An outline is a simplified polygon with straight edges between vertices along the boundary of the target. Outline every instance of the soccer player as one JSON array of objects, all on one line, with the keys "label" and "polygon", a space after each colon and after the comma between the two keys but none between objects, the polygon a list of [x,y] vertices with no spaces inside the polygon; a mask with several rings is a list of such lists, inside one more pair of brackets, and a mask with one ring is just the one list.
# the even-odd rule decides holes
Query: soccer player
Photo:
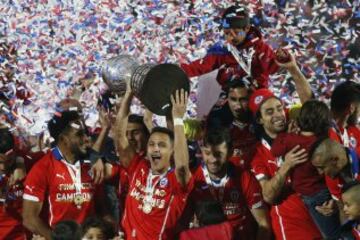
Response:
[{"label": "soccer player", "polygon": [[[321,239],[321,235],[313,221],[307,209],[299,196],[292,191],[289,176],[292,169],[297,165],[306,161],[307,157],[304,149],[300,149],[296,147],[286,154],[285,159],[277,158],[271,153],[272,143],[279,133],[284,132],[287,126],[287,116],[282,101],[278,98],[270,91],[266,89],[258,89],[250,96],[249,107],[258,125],[260,140],[257,145],[256,152],[251,164],[253,171],[261,186],[264,200],[271,205],[270,213],[272,226],[276,239]],[[279,65],[286,68],[292,75],[302,104],[312,97],[312,92],[309,84],[298,68],[293,56],[292,55],[289,63]]]},{"label": "soccer player", "polygon": [[190,195],[188,202],[188,207],[185,213],[188,218],[192,216],[195,210],[191,208],[203,201],[218,201],[222,206],[227,220],[233,227],[235,239],[270,239],[271,231],[267,210],[263,202],[261,194],[261,189],[255,178],[250,172],[242,170],[241,168],[236,166],[229,161],[231,146],[231,141],[229,133],[226,129],[216,128],[218,129],[208,129],[201,151],[202,151],[203,164],[193,173],[194,183],[194,188]]},{"label": "soccer player", "polygon": [[[116,120],[117,136],[117,148],[122,166],[126,168],[130,178],[130,184],[125,206],[125,212],[122,221],[121,227],[125,234],[125,239],[138,239],[142,240],[163,239],[174,239],[174,228],[183,210],[189,193],[191,189],[191,174],[189,168],[189,159],[186,139],[184,134],[183,117],[186,111],[187,94],[184,90],[176,91],[175,96],[171,97],[172,105],[172,115],[174,123],[174,133],[166,128],[156,127],[152,129],[147,145],[146,158],[142,155],[136,154],[134,147],[129,143],[126,133],[128,118],[127,114],[133,94],[128,86]],[[172,155],[174,158],[174,165],[171,164]]]},{"label": "soccer player", "polygon": [[[360,84],[350,81],[348,81],[337,85],[332,94],[331,99],[330,105],[334,120],[333,121],[332,127],[329,132],[330,138],[339,142],[345,146],[353,149],[358,151],[357,153],[360,157],[360,137],[359,130],[356,125],[357,125],[360,117]],[[350,125],[348,124],[350,121]]]},{"label": "soccer player", "polygon": [[[66,111],[56,115],[49,121],[48,126],[50,134],[55,142],[55,147],[34,165],[26,178],[23,199],[23,222],[24,226],[34,233],[50,239],[51,230],[50,228],[60,221],[67,219],[72,219],[80,224],[89,216],[95,214],[95,204],[98,204],[98,210],[102,209],[102,202],[100,196],[101,185],[95,185],[91,173],[91,166],[90,161],[86,160],[87,151],[91,144],[87,135],[81,118],[76,111]],[[39,214],[45,202],[49,203],[49,222],[45,223],[40,219]]]},{"label": "soccer player", "polygon": [[319,173],[324,174],[332,178],[339,178],[340,182],[337,186],[339,188],[338,191],[341,191],[341,187],[346,183],[357,180],[360,180],[359,169],[359,160],[356,153],[352,150],[343,146],[343,145],[331,139],[325,139],[319,143],[317,147],[315,148],[311,158],[312,164],[318,169]]},{"label": "soccer player", "polygon": [[218,108],[215,106],[211,111],[207,119],[207,128],[225,127],[230,129],[230,132],[232,144],[230,159],[234,164],[246,168],[250,168],[250,161],[252,158],[254,151],[254,147],[257,140],[254,131],[254,127],[252,123],[253,120],[251,112],[248,106],[248,102],[251,91],[248,85],[240,79],[236,79],[229,80],[226,86],[227,97],[225,105]]}]

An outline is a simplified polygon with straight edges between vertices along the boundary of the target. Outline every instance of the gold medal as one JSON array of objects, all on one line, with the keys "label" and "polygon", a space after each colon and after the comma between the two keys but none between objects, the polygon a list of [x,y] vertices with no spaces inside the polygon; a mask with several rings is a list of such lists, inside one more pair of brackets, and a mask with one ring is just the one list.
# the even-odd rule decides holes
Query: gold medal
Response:
[{"label": "gold medal", "polygon": [[81,193],[77,194],[76,194],[74,198],[74,202],[77,207],[80,208],[84,201],[84,199]]},{"label": "gold medal", "polygon": [[144,205],[143,206],[142,209],[145,214],[149,214],[152,210],[152,208],[151,203],[147,202],[146,202],[142,204]]}]

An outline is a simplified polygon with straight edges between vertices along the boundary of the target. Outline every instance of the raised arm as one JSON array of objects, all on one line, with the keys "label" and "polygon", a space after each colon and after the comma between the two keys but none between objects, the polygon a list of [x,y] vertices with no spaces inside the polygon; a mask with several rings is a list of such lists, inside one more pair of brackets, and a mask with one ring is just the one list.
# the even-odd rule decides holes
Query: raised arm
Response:
[{"label": "raised arm", "polygon": [[[302,104],[312,98],[313,94],[311,88],[311,87],[308,81],[302,73],[297,64],[294,56],[290,53],[289,52],[290,57],[290,61],[286,63],[281,63],[277,61],[276,62],[279,66],[288,70],[292,77],[294,81],[296,90],[299,96],[300,100]],[[281,57],[285,57],[286,53],[283,50],[279,49],[276,54],[281,58]]]},{"label": "raised arm", "polygon": [[191,173],[189,167],[189,158],[187,141],[185,136],[183,118],[186,111],[187,101],[188,97],[188,93],[181,89],[181,91],[177,90],[174,96],[171,96],[172,108],[172,113],[174,124],[174,151],[175,169],[175,173],[178,181],[182,186],[186,186],[189,181],[191,177]]},{"label": "raised arm", "polygon": [[128,122],[128,118],[130,110],[130,106],[132,98],[133,98],[133,94],[130,88],[129,84],[128,83],[127,89],[122,101],[118,112],[116,117],[115,130],[115,135],[117,147],[117,151],[120,159],[121,164],[125,167],[128,167],[131,161],[135,155],[135,149],[133,149],[130,145],[126,135],[127,128]]}]

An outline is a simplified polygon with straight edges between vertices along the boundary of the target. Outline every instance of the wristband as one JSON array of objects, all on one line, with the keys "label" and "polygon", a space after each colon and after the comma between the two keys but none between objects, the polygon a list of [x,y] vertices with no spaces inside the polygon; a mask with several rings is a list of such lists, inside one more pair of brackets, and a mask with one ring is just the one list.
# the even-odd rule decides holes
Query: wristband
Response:
[{"label": "wristband", "polygon": [[182,118],[174,118],[173,120],[174,126],[184,126],[184,122]]}]

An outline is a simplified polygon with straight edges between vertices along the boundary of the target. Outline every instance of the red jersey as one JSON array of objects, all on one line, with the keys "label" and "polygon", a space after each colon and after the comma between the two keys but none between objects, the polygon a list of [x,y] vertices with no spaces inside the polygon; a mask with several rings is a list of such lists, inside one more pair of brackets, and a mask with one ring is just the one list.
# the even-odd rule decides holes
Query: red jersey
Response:
[{"label": "red jersey", "polygon": [[[11,175],[8,175],[0,177],[0,190],[2,191],[0,195],[0,239],[14,239],[16,240],[25,239],[25,235],[30,233],[22,226],[22,218],[21,214],[22,210],[23,192],[24,188],[23,181],[19,181],[14,185],[9,188],[8,185],[8,180]],[[31,169],[33,161],[34,163],[45,154],[41,152],[34,153],[22,151],[15,149],[16,160],[20,160],[25,163],[25,167],[27,172]]]},{"label": "red jersey", "polygon": [[232,143],[232,155],[230,160],[234,165],[239,166],[246,169],[250,169],[250,161],[252,160],[255,149],[256,142],[257,142],[254,131],[253,125],[249,124],[241,123],[234,121],[230,127],[230,132]]},{"label": "red jersey", "polygon": [[[195,61],[189,64],[181,64],[182,69],[184,70],[189,77],[196,77],[210,72],[219,68],[217,78],[218,83],[224,88],[227,81],[232,77],[236,76],[242,78],[246,76],[246,72],[242,69],[237,61],[227,47],[218,44],[209,49],[207,55],[203,58]],[[254,85],[258,88],[267,88],[269,84],[269,75],[275,73],[279,68],[275,61],[275,54],[269,45],[266,44],[263,40],[260,31],[254,27],[251,27],[247,35],[244,43],[237,47],[240,53],[253,48],[254,52],[252,57],[251,68],[251,73]]]},{"label": "red jersey", "polygon": [[137,154],[126,169],[131,180],[128,194],[126,199],[125,212],[122,221],[122,228],[125,233],[125,239],[132,239],[150,240],[155,239],[174,239],[175,229],[176,224],[182,213],[188,196],[192,188],[191,180],[186,187],[182,187],[177,181],[174,170],[170,170],[161,176],[151,174],[150,162]]},{"label": "red jersey", "polygon": [[180,234],[180,240],[220,240],[218,239],[225,240],[232,240],[234,239],[234,235],[232,225],[228,222],[224,222],[224,223],[206,226],[198,228],[191,229],[184,231]]},{"label": "red jersey", "polygon": [[72,219],[80,224],[88,217],[95,213],[95,202],[96,192],[100,189],[93,182],[90,172],[91,166],[89,161],[78,161],[74,164],[66,163],[57,147],[48,153],[34,165],[27,177],[25,182],[24,199],[29,201],[44,202],[47,200],[49,204],[49,225],[53,226],[60,221],[67,219]]},{"label": "red jersey", "polygon": [[25,233],[25,229],[22,224],[22,218],[21,214],[22,208],[23,184],[21,181],[9,188],[8,185],[8,180],[10,176],[2,176],[0,179],[0,188],[1,192],[0,197],[0,239],[9,239],[22,240],[26,239]]},{"label": "red jersey", "polygon": [[[323,176],[319,175],[317,170],[311,163],[309,160],[305,162],[296,166],[292,171],[291,175],[292,189],[296,192],[303,195],[308,196],[312,196],[322,190],[326,188],[325,180]],[[308,153],[310,152],[312,145],[316,142],[317,138],[316,136],[305,136],[300,134],[292,133],[280,133],[274,141],[271,147],[271,152],[274,157],[281,157],[285,158],[285,155],[296,146],[298,145]]]},{"label": "red jersey", "polygon": [[[235,239],[253,239],[256,235],[256,223],[253,218],[250,210],[262,207],[264,205],[261,193],[261,189],[256,179],[251,173],[233,165],[230,163],[228,167],[227,175],[218,183],[211,180],[207,171],[206,167],[200,165],[193,175],[194,183],[194,188],[190,195],[187,207],[190,208],[194,207],[198,202],[215,200],[222,204],[224,213],[229,223],[233,226]],[[195,210],[189,211],[187,209],[186,213],[192,216]]]},{"label": "red jersey", "polygon": [[355,240],[360,240],[360,230],[358,228],[358,223],[354,224],[354,225],[352,229],[352,234]]},{"label": "red jersey", "polygon": [[[121,166],[116,164],[112,164],[112,177],[111,177],[113,181],[114,182],[118,183],[118,189],[117,193],[119,202],[119,206],[120,214],[124,213],[126,197],[128,192],[129,184],[129,177],[127,172],[126,169]],[[120,215],[120,220],[122,217],[122,215]]]},{"label": "red jersey", "polygon": [[[291,240],[318,239],[322,239],[321,235],[313,221],[305,205],[299,196],[291,190],[291,182],[290,178],[287,178],[282,194],[279,197],[277,203],[271,205],[270,215],[271,217],[272,226],[276,239]],[[283,159],[274,157],[271,152],[271,147],[266,140],[262,139],[262,141],[257,144],[254,158],[251,165],[256,178],[260,181],[274,177],[277,171],[283,163]]]},{"label": "red jersey", "polygon": [[348,127],[349,141],[349,147],[354,150],[355,150],[359,158],[360,156],[360,128],[356,126],[350,126]]},{"label": "red jersey", "polygon": [[[326,176],[326,183],[332,196],[335,200],[337,200],[341,199],[342,191],[343,186],[348,182],[340,176],[333,178]],[[351,175],[349,179],[352,179],[349,181],[353,181],[355,180],[360,181],[360,162],[358,157],[355,151],[350,149],[351,148],[346,148],[349,163],[351,170]]]},{"label": "red jersey", "polygon": [[[351,150],[347,153],[351,153],[353,154],[348,154],[348,158],[351,164],[358,163],[358,159],[360,155],[360,131],[358,127],[354,126],[350,126],[346,128],[342,128],[337,125],[335,121],[333,121],[333,124],[329,131],[329,137],[334,140],[342,144]],[[326,183],[333,198],[337,200],[341,199],[342,189],[341,191],[343,185],[345,181],[339,177],[333,179],[327,176],[326,177]],[[360,180],[359,174],[354,174],[354,179]],[[354,156],[354,153],[356,153],[357,156]],[[357,170],[353,170],[353,172],[355,171]]]}]

